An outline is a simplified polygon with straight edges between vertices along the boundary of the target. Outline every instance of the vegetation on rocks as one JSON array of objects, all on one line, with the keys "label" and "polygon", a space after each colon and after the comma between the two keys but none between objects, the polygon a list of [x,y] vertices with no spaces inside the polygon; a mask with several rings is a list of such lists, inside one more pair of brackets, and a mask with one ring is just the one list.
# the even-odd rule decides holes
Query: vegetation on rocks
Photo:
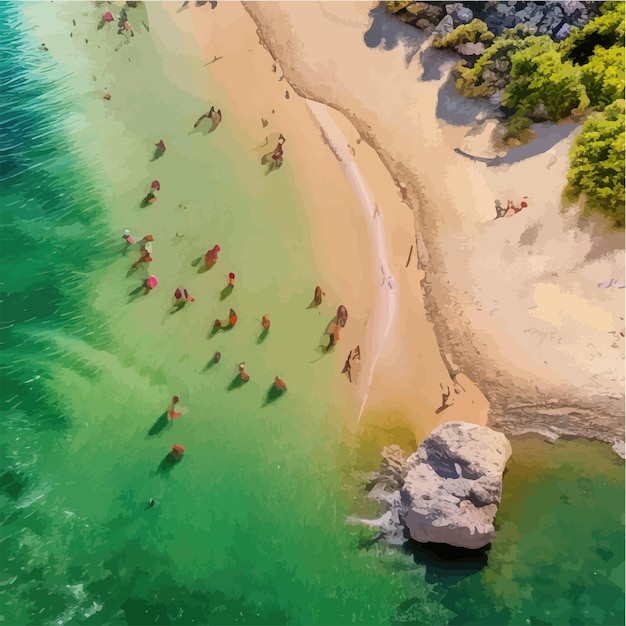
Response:
[{"label": "vegetation on rocks", "polygon": [[461,25],[445,36],[440,38],[436,38],[433,42],[433,46],[437,48],[454,48],[459,45],[467,43],[482,43],[486,46],[490,45],[495,39],[495,35],[489,31],[488,26],[481,19],[473,19],[469,24]]}]

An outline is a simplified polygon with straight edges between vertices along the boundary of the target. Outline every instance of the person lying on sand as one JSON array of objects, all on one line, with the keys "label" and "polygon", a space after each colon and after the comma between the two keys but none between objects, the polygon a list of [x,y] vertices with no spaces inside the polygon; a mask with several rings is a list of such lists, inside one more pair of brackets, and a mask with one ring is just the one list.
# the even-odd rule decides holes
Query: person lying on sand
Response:
[{"label": "person lying on sand", "polygon": [[507,211],[507,209],[503,207],[500,200],[496,199],[495,201],[495,205],[496,217],[493,219],[496,219],[504,217]]}]

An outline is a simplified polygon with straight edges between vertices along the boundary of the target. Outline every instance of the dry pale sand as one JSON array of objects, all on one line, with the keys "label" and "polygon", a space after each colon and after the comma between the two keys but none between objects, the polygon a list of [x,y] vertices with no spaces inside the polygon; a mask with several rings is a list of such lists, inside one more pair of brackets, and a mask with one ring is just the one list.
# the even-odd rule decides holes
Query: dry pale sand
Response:
[{"label": "dry pale sand", "polygon": [[[420,285],[423,272],[418,271],[413,212],[402,202],[391,177],[372,148],[365,144],[345,117],[325,107],[317,107],[295,93],[266,49],[260,45],[255,24],[241,4],[229,1],[208,12],[192,5],[181,11],[178,4],[148,5],[151,27],[164,29],[164,19],[173,22],[183,39],[193,34],[206,59],[207,68],[223,89],[216,97],[224,114],[234,118],[242,132],[241,140],[259,149],[252,152],[251,159],[272,149],[280,132],[286,137],[285,158],[291,165],[307,217],[321,285],[329,302],[342,302],[349,310],[349,321],[341,333],[338,348],[331,357],[336,360],[338,392],[349,386],[348,401],[345,393],[334,394],[350,413],[349,426],[356,429],[368,423],[383,424],[388,417],[401,415],[419,440],[442,421],[457,419],[486,424],[488,402],[469,380],[461,375],[454,384],[441,357],[433,328],[426,315]],[[359,345],[363,359],[353,362],[354,383],[350,385],[340,373],[349,351]],[[442,400],[441,386],[451,388],[454,401],[449,408],[437,413]],[[335,310],[325,303],[320,310],[330,320]],[[392,320],[386,310],[393,293],[395,313]],[[388,275],[393,277],[393,288],[381,283]],[[406,267],[410,246],[414,246],[411,263]],[[338,159],[329,145],[335,145],[342,160]],[[374,206],[379,205],[379,215],[374,217]],[[363,415],[358,410],[366,399]]]},{"label": "dry pale sand", "polygon": [[[494,122],[476,123],[475,116],[490,106],[460,98],[446,77],[455,57],[429,49],[426,35],[391,18],[371,2],[266,2],[245,4],[266,44],[283,69],[286,79],[302,94],[341,110],[371,145],[394,176],[406,184],[413,209],[421,266],[427,272],[422,285],[442,353],[452,374],[461,369],[478,383],[491,402],[490,422],[515,433],[530,430],[580,435],[613,441],[623,440],[624,345],[619,333],[624,323],[623,290],[598,288],[598,282],[624,278],[623,235],[610,235],[600,222],[580,219],[576,209],[564,213],[561,204],[569,147],[580,127],[569,123],[541,128],[536,144],[512,150],[496,168],[454,152],[455,147],[482,157],[494,156],[485,139]],[[529,197],[529,208],[513,218],[494,221],[493,199],[519,201],[524,194]],[[433,358],[424,338],[421,345],[408,348],[409,360],[422,363],[419,377],[424,375],[424,360]],[[412,333],[421,323],[406,308],[403,329]],[[400,237],[389,254],[404,256],[407,248]],[[409,219],[397,227],[409,229]]]}]

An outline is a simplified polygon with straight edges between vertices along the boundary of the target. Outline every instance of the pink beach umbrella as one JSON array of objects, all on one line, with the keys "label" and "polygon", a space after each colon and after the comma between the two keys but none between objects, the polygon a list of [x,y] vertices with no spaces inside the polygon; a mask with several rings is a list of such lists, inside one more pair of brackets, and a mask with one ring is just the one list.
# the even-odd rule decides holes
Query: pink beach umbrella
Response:
[{"label": "pink beach umbrella", "polygon": [[154,180],[151,185],[151,189],[158,191],[160,191],[160,184],[158,180]]},{"label": "pink beach umbrella", "polygon": [[127,21],[125,21],[124,24],[124,29],[127,31],[131,31],[132,29],[132,28],[131,24]]},{"label": "pink beach umbrella", "polygon": [[159,142],[154,145],[160,150],[163,151],[167,150],[166,149],[166,147],[162,139]]},{"label": "pink beach umbrella", "polygon": [[108,11],[104,14],[103,18],[105,22],[113,22],[115,19],[113,15],[110,11]]},{"label": "pink beach umbrella", "polygon": [[147,288],[151,289],[155,288],[158,284],[158,280],[156,276],[152,275],[151,275],[146,279],[145,284]]}]

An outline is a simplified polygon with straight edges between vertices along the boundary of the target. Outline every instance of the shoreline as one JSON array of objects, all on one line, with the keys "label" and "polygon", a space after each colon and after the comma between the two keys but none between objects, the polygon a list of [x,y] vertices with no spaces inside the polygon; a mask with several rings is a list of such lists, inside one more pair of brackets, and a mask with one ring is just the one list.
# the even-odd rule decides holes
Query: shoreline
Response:
[{"label": "shoreline", "polygon": [[[347,26],[337,17],[332,20],[319,16],[317,10],[297,7],[261,7],[255,4],[243,3],[257,25],[259,35],[265,46],[284,69],[285,76],[299,93],[334,108],[346,116],[359,131],[364,140],[371,145],[392,176],[406,185],[410,204],[414,211],[420,267],[425,269],[422,287],[426,309],[433,324],[440,350],[451,376],[462,370],[482,387],[491,403],[489,424],[510,433],[534,431],[541,436],[578,436],[613,443],[615,452],[623,457],[623,416],[619,377],[605,386],[604,395],[598,395],[598,377],[592,374],[593,386],[584,385],[584,368],[581,361],[576,371],[567,360],[563,363],[580,386],[575,386],[555,370],[541,370],[525,352],[522,366],[513,365],[510,358],[502,360],[498,342],[510,341],[503,332],[493,337],[485,334],[487,316],[481,313],[484,307],[473,300],[474,294],[463,293],[451,280],[450,270],[461,263],[474,262],[469,256],[446,262],[442,255],[447,248],[462,241],[469,245],[487,230],[477,220],[476,210],[466,215],[458,212],[445,220],[435,218],[429,206],[433,202],[432,185],[435,168],[428,167],[426,159],[420,159],[420,168],[410,167],[411,159],[398,138],[392,147],[382,145],[378,137],[397,134],[399,125],[406,122],[397,121],[395,134],[389,131],[394,122],[380,116],[381,107],[368,106],[368,100],[358,100],[355,80],[348,87],[345,72],[338,72],[328,81],[318,68],[325,57],[343,58],[333,46],[324,48],[295,34],[299,20],[336,28],[331,40],[341,39],[340,30],[348,38],[356,36],[348,31],[368,22],[368,18],[353,14],[353,21]],[[456,175],[473,176],[470,187],[476,188],[478,197],[488,197],[490,187],[502,187],[506,193],[515,193],[506,186],[515,179],[512,172],[515,168],[522,175],[551,168],[557,151],[561,158],[552,175],[564,179],[567,149],[572,137],[570,132],[551,151],[510,167],[499,182],[495,177],[496,168],[481,170],[478,164],[461,161],[461,169],[451,147],[439,147],[439,154],[449,153],[449,161],[458,164],[445,166]],[[432,149],[437,134],[449,135],[452,127],[436,119],[432,123],[434,130],[429,131],[427,122],[419,119],[410,130]],[[393,24],[398,42],[413,37],[412,49],[425,53],[426,38],[405,25]],[[426,120],[434,116],[437,100],[432,83],[419,84],[426,96],[420,112]],[[548,215],[544,209],[542,219],[553,232],[570,227],[565,237],[573,238],[572,218]],[[355,52],[351,62],[367,65],[375,51]],[[510,221],[506,225],[509,232],[521,232],[533,222],[524,215],[526,223]],[[447,58],[445,54],[438,57],[440,77],[434,88],[446,84],[447,74],[441,68]],[[553,297],[560,307],[566,307],[567,291]],[[553,187],[550,193],[551,203],[560,202],[560,190]],[[472,315],[459,319],[451,313],[472,310]],[[589,338],[600,344],[594,329],[589,326]],[[621,307],[612,300],[612,315],[616,316]],[[317,66],[313,66],[302,58],[316,58]],[[554,322],[543,312],[542,324]],[[622,256],[618,250],[615,263],[619,269]],[[453,134],[472,129],[467,123]],[[456,198],[463,192],[463,185],[459,180]],[[388,60],[388,73],[393,73],[393,60]],[[396,97],[405,90],[405,85],[398,85]],[[292,51],[297,46],[301,49],[297,59]],[[586,319],[575,322],[583,325],[591,323]],[[532,342],[527,340],[526,350],[532,349]],[[517,357],[522,344],[515,343],[516,349]],[[454,189],[447,188],[447,195],[452,197]],[[518,306],[512,297],[508,305]],[[530,415],[526,412],[529,407],[536,411]],[[420,171],[420,181],[416,177],[416,168]],[[281,34],[280,42],[275,35],[279,30]],[[463,228],[468,234],[459,236]],[[445,202],[442,196],[436,203]]]},{"label": "shoreline", "polygon": [[[291,85],[281,79],[282,68],[272,71],[273,58],[268,50],[259,42],[254,21],[239,2],[217,6],[215,13],[196,13],[192,7],[179,16],[168,10],[180,29],[189,29],[182,21],[193,15],[193,31],[207,62],[219,55],[222,60],[208,66],[215,79],[228,94],[232,114],[246,133],[260,144],[270,129],[287,137],[284,163],[291,165],[308,219],[311,240],[320,273],[320,283],[330,299],[344,303],[351,315],[333,357],[338,376],[334,383],[335,393],[347,393],[348,402],[357,406],[353,419],[348,413],[346,428],[355,431],[366,421],[385,422],[389,413],[402,414],[418,439],[424,437],[442,421],[460,419],[484,425],[487,414],[487,401],[473,384],[464,377],[454,404],[440,415],[436,412],[441,400],[441,384],[456,388],[441,358],[422,303],[416,254],[411,268],[405,269],[406,255],[414,243],[413,215],[399,199],[394,181],[368,145],[358,145],[358,132],[344,117],[331,108],[311,102],[291,90]],[[389,301],[381,300],[380,264],[390,266],[382,272],[396,277],[393,292],[399,294],[394,332]],[[339,375],[347,354],[359,345],[363,361],[353,363],[354,384],[350,387],[345,375]],[[371,230],[372,220],[367,214],[376,204],[385,220],[384,231]],[[261,116],[269,121],[267,129],[258,124]],[[246,96],[251,92],[255,94],[253,107]],[[391,243],[403,242],[400,251]],[[291,92],[289,99],[283,97],[286,89]],[[389,251],[389,258],[384,261],[384,249]],[[421,359],[412,358],[421,351]]]}]

